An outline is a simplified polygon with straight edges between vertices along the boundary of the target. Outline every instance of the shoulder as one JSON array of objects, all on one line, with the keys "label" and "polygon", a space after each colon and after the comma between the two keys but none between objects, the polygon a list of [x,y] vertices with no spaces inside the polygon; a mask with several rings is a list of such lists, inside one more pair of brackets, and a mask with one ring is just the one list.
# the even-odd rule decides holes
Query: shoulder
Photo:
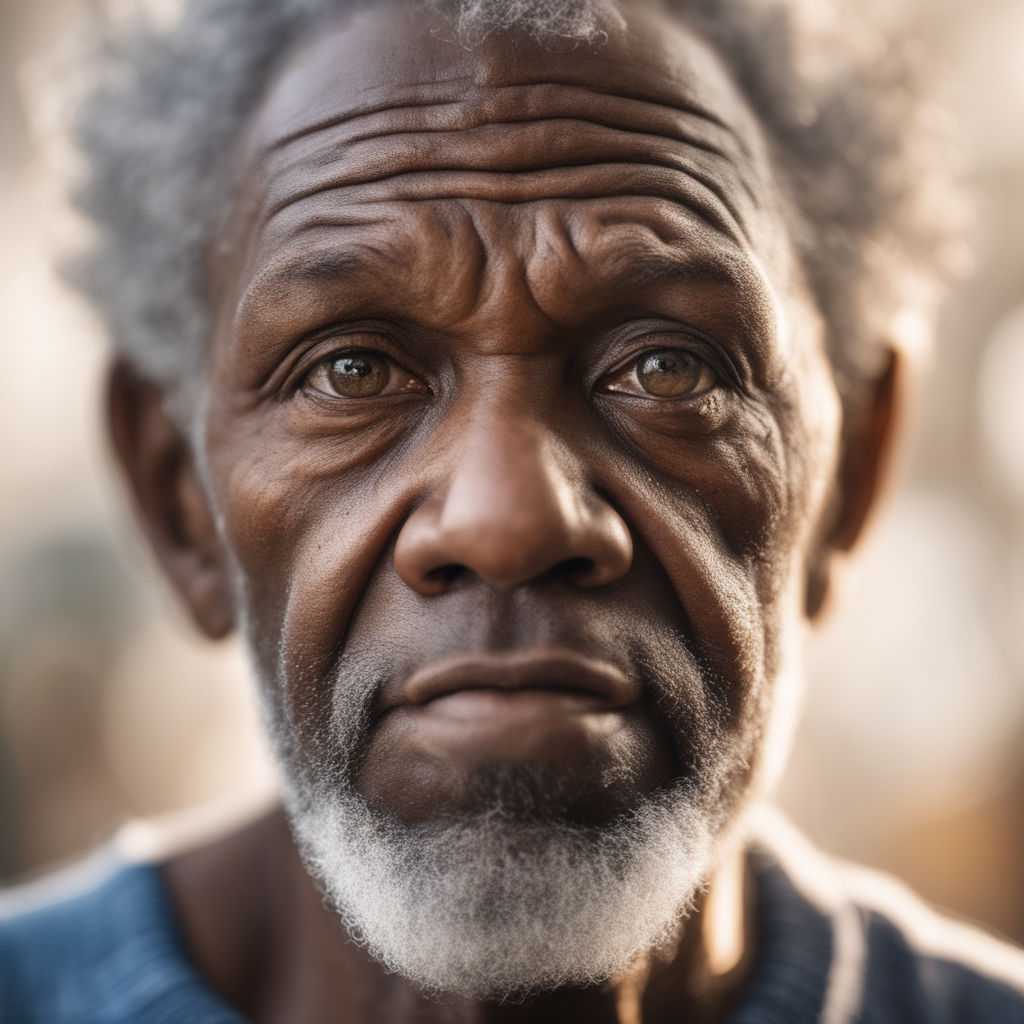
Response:
[{"label": "shoulder", "polygon": [[220,1009],[204,990],[185,956],[158,865],[126,864],[109,855],[85,867],[0,896],[0,1019],[7,1024],[77,1024],[193,1020],[204,1023],[237,1021],[236,1015]]},{"label": "shoulder", "polygon": [[898,881],[880,874],[843,865],[836,870],[846,893],[846,905],[858,916],[863,942],[864,1006],[888,1010],[892,1020],[992,1021],[1024,1023],[1024,952],[972,926],[937,913]]},{"label": "shoulder", "polygon": [[822,923],[821,934],[830,948],[823,1018],[867,1024],[996,1021],[1002,1024],[1024,1024],[1024,952],[977,929],[938,913],[893,877],[832,859],[816,850],[787,824],[773,815],[759,815],[755,845],[760,887],[772,890],[777,901],[803,904]]}]

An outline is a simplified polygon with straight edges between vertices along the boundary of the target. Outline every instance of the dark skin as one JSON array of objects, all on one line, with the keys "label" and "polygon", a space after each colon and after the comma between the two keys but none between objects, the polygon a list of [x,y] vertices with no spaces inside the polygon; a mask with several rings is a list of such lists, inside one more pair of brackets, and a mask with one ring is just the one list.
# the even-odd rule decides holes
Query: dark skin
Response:
[{"label": "dark skin", "polygon": [[[714,715],[739,765],[720,785],[719,802],[734,816],[758,778],[772,734],[772,706],[806,622],[820,611],[835,559],[854,542],[875,499],[896,417],[896,358],[844,424],[819,316],[793,251],[777,181],[759,127],[715,55],[683,25],[653,5],[635,4],[602,44],[556,54],[518,35],[493,35],[472,51],[451,42],[452,27],[414,8],[377,6],[299,46],[260,107],[236,156],[243,184],[211,265],[216,324],[208,351],[200,452],[189,447],[157,391],[121,364],[112,371],[110,409],[114,441],[160,562],[207,636],[224,636],[243,614],[271,703],[295,740],[294,773],[333,755],[329,725],[339,665],[373,665],[372,722],[360,739],[354,785],[375,807],[413,823],[476,809],[481,768],[528,765],[560,780],[549,810],[585,823],[602,822],[699,766],[688,744],[688,715]],[[741,996],[756,956],[738,856],[726,859],[670,953],[602,986],[551,993],[519,1006],[429,1000],[350,943],[301,865],[280,813],[229,839],[171,860],[167,876],[196,963],[215,989],[253,1021],[720,1020]]]}]

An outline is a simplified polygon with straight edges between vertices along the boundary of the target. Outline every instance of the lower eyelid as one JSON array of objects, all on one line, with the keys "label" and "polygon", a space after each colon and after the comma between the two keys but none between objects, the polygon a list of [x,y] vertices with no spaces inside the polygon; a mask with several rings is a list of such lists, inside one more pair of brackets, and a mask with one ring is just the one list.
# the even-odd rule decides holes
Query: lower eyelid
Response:
[{"label": "lower eyelid", "polygon": [[340,394],[326,385],[318,385],[312,381],[318,371],[322,371],[331,356],[316,364],[300,378],[294,394],[304,393],[311,397],[333,403],[335,406],[362,403],[384,399],[395,399],[413,396],[428,396],[432,394],[431,388],[421,379],[387,357],[389,368],[389,378],[381,391],[375,394],[363,396],[355,396]]}]

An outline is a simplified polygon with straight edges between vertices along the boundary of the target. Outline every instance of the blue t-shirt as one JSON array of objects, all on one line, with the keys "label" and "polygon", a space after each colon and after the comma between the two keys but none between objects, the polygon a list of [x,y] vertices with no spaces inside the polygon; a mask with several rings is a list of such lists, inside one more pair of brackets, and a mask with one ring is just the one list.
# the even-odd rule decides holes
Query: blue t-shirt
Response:
[{"label": "blue t-shirt", "polygon": [[[893,880],[835,864],[783,830],[767,842],[761,838],[750,850],[758,908],[757,963],[751,984],[728,1022],[737,1024],[1024,1024],[1024,953],[933,913]],[[0,1023],[18,1024],[241,1024],[243,1018],[208,987],[189,959],[159,864],[117,864],[83,891],[0,919]]]}]

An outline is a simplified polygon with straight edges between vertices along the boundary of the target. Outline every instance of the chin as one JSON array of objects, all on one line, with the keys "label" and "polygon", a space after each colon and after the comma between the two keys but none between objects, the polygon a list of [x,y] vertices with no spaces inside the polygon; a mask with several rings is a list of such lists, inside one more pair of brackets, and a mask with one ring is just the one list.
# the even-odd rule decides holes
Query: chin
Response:
[{"label": "chin", "polygon": [[501,799],[459,815],[411,825],[328,782],[285,786],[285,801],[294,835],[307,869],[353,938],[387,969],[411,981],[427,992],[491,1001],[519,999],[556,988],[599,984],[624,971],[639,957],[673,941],[718,861],[723,837],[739,813],[739,800],[729,797],[726,763],[700,786],[692,779],[639,799],[629,811],[601,824],[583,823],[530,806]]}]

